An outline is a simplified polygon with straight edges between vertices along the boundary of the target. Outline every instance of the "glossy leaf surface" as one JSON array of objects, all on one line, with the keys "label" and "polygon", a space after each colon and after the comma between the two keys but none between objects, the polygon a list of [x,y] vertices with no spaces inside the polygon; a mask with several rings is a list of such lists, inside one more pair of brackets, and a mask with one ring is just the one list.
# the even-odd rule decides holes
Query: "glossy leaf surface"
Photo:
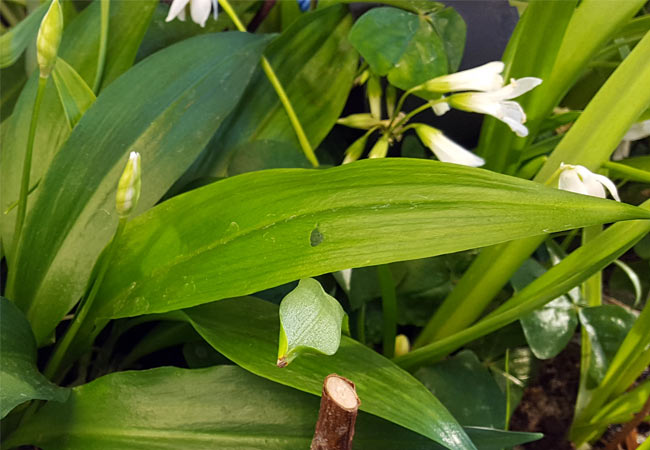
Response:
[{"label": "glossy leaf surface", "polygon": [[[142,155],[142,192],[136,212],[145,210],[158,201],[167,190],[192,162],[237,102],[256,66],[268,39],[263,37],[234,32],[193,38],[159,52],[139,64],[105,90],[77,125],[62,149],[57,154],[39,188],[40,193],[27,219],[15,269],[18,273],[15,284],[8,286],[8,292],[22,309],[26,311],[39,342],[48,334],[82,294],[94,262],[114,232],[118,219],[114,207],[115,190],[129,152],[136,151]],[[127,96],[133,105],[126,110],[122,101]]]},{"label": "glossy leaf surface", "polygon": [[[308,447],[312,437],[319,407],[319,399],[262,379],[237,367],[218,366],[200,370],[161,368],[139,372],[125,372],[112,374],[73,389],[69,400],[63,404],[49,404],[29,420],[21,430],[9,439],[8,444],[31,443],[48,450],[79,448],[91,450],[121,450],[126,449],[153,450],[174,449],[202,450],[207,447],[223,449],[262,448],[273,450],[290,450]],[[355,449],[386,450],[404,447],[415,450],[436,450],[444,448],[417,434],[367,414],[360,413],[356,422]],[[531,433],[514,433],[488,429],[468,428],[467,433],[474,437],[481,449],[490,450],[534,440],[538,435]]]},{"label": "glossy leaf surface", "polygon": [[[520,320],[527,341],[534,355],[540,359],[548,359],[554,357],[562,351],[574,335],[578,322],[577,309],[565,294],[555,299],[536,310],[524,316]],[[511,282],[517,293],[546,272],[543,266],[533,259],[528,259],[512,278]]]},{"label": "glossy leaf surface", "polygon": [[451,358],[431,366],[421,368],[414,374],[451,412],[461,425],[468,425],[501,428],[505,426],[506,404],[505,396],[490,373],[473,352],[464,350]]},{"label": "glossy leaf surface", "polygon": [[432,24],[424,17],[392,7],[373,8],[362,16],[351,29],[349,37],[351,43],[368,63],[375,74],[388,77],[391,84],[405,90],[421,84],[430,79],[448,73],[448,62],[444,45]]},{"label": "glossy leaf surface", "polygon": [[284,169],[251,173],[229,178],[169,200],[130,222],[118,247],[119,261],[110,268],[98,295],[95,317],[121,317],[173,310],[230,297],[246,295],[299,279],[344,269],[444,254],[518,238],[616,220],[650,217],[650,212],[624,204],[548,188],[539,184],[478,169],[432,161],[393,158],[381,160],[366,160],[326,170]]},{"label": "glossy leaf surface", "polygon": [[589,375],[592,387],[601,382],[613,358],[635,320],[635,315],[616,305],[602,305],[581,309],[580,314],[580,320],[588,334],[590,342],[591,352]]},{"label": "glossy leaf surface", "polygon": [[0,354],[0,384],[2,388],[0,392],[0,418],[4,418],[14,407],[33,399],[61,401],[65,401],[68,395],[68,390],[54,385],[39,372],[36,365],[36,343],[28,322],[20,310],[11,302],[3,297],[0,297],[0,346],[2,350]]},{"label": "glossy leaf surface", "polygon": [[317,355],[303,355],[285,368],[280,369],[276,365],[278,326],[278,307],[262,300],[248,297],[225,300],[185,310],[187,319],[203,337],[218,351],[239,365],[258,375],[315,395],[321,395],[323,379],[330,373],[336,373],[353,381],[362,403],[360,409],[396,423],[417,432],[453,449],[470,449],[474,447],[454,418],[426,388],[410,375],[376,352],[349,338],[342,336],[340,349],[333,356]]}]

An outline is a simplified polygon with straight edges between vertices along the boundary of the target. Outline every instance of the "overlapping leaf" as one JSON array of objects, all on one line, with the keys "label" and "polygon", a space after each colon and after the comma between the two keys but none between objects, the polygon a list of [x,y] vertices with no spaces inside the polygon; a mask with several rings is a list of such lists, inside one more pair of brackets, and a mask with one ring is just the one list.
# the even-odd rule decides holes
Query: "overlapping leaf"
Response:
[{"label": "overlapping leaf", "polygon": [[[142,194],[139,205],[141,211],[153,205],[192,162],[237,102],[256,66],[268,40],[264,37],[238,33],[224,33],[196,37],[161,51],[139,64],[107,88],[83,117],[53,161],[39,188],[40,193],[27,219],[15,266],[11,269],[17,271],[16,282],[8,287],[8,293],[27,314],[39,342],[49,333],[80,296],[87,282],[93,263],[112,235],[117,222],[114,200],[117,181],[130,151],[141,152],[143,165]],[[131,106],[124,108],[124,98],[128,98]]]}]

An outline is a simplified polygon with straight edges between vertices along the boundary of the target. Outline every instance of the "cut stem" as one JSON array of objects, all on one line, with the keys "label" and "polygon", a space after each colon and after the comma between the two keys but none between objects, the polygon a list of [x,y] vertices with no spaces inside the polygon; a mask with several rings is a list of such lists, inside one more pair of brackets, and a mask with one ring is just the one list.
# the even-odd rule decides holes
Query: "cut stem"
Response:
[{"label": "cut stem", "polygon": [[[309,141],[290,101],[282,85],[267,58],[262,55],[261,62],[261,66],[269,81],[275,90],[286,112],[302,149],[306,157],[314,167],[318,167],[319,163]],[[230,4],[228,0],[219,0],[219,3],[228,16],[229,16],[239,31],[243,32],[247,31],[245,27]]]},{"label": "cut stem", "polygon": [[354,383],[343,377],[331,373],[324,379],[319,415],[310,449],[315,450],[351,450],[358,409],[361,403],[357,395]]},{"label": "cut stem", "polygon": [[[31,168],[35,133],[39,114],[43,96],[48,78],[39,77],[37,91],[33,107],[33,110],[28,135],[27,147],[24,160],[20,192],[18,202],[18,207],[14,232],[14,255],[17,251],[20,237],[26,213]],[[15,278],[15,271],[12,271],[14,275]]]},{"label": "cut stem", "polygon": [[94,300],[105,275],[107,271],[116,248],[116,244],[122,234],[127,221],[127,217],[121,217],[115,233],[108,247],[105,255],[101,259],[99,268],[91,289],[85,301],[82,300],[77,312],[63,338],[56,347],[54,352],[44,371],[44,375],[48,378],[56,382],[65,374],[65,367],[60,367],[67,350],[85,319],[92,306]]},{"label": "cut stem", "polygon": [[382,298],[383,332],[383,354],[388,358],[392,358],[394,354],[396,334],[397,298],[396,300],[395,284],[388,265],[379,265],[377,270]]}]

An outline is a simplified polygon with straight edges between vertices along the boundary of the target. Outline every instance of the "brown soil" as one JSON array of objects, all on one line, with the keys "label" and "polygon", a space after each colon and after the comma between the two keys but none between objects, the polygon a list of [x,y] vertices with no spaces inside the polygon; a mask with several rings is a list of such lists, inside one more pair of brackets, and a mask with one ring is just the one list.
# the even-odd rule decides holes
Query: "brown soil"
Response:
[{"label": "brown soil", "polygon": [[578,345],[572,343],[556,357],[542,362],[540,366],[537,378],[524,392],[523,398],[514,412],[510,422],[510,430],[517,431],[542,432],[546,436],[542,439],[522,446],[527,450],[572,450],[576,447],[566,439],[572,420],[579,383],[580,350]]}]

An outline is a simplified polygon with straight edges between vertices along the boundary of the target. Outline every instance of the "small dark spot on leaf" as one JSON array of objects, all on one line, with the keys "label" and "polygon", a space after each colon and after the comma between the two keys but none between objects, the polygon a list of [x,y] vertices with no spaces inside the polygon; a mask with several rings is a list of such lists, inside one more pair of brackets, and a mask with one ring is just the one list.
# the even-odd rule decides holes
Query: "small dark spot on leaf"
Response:
[{"label": "small dark spot on leaf", "polygon": [[324,239],[324,237],[317,227],[311,232],[310,239],[310,246],[315,247],[321,243]]}]

